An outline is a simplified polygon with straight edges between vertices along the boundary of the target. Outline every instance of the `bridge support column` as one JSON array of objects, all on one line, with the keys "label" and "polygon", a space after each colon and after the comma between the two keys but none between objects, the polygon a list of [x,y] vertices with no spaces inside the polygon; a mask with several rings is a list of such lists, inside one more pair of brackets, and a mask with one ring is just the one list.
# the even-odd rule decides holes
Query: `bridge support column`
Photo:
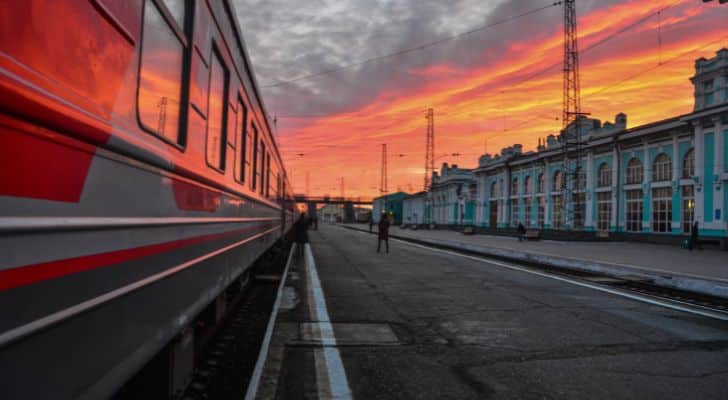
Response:
[{"label": "bridge support column", "polygon": [[312,202],[308,202],[307,205],[307,214],[309,218],[314,219],[312,218],[317,218],[317,214],[316,203]]},{"label": "bridge support column", "polygon": [[343,222],[346,223],[354,223],[355,221],[355,213],[354,206],[352,202],[345,202],[344,205],[344,215]]}]

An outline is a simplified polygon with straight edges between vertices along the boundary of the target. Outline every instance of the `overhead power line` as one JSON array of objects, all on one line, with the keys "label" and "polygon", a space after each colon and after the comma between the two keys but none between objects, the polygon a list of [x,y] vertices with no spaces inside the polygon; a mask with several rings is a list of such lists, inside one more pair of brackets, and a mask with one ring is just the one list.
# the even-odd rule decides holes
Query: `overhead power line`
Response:
[{"label": "overhead power line", "polygon": [[359,66],[391,57],[399,56],[433,47],[437,45],[492,28],[517,19],[531,15],[549,8],[561,5],[563,1],[557,1],[547,5],[529,10],[523,13],[516,15],[485,25],[454,35],[446,37],[420,45],[385,54],[346,64],[329,69],[314,73],[300,76],[289,80],[283,80],[260,86],[263,88],[280,86],[290,84],[295,82],[333,73],[346,69]]},{"label": "overhead power line", "polygon": [[[608,42],[614,38],[624,33],[629,31],[638,26],[643,24],[652,18],[669,9],[678,5],[681,1],[676,1],[654,12],[650,13],[630,24],[610,34],[598,41],[591,44],[582,50],[580,50],[580,56]],[[513,91],[514,88],[541,76],[563,65],[563,61],[558,61],[521,79],[509,84],[508,90],[504,89],[500,89],[496,95],[505,93],[507,91]],[[453,113],[446,109],[444,115],[452,117],[470,112],[470,110],[465,110]],[[485,93],[477,97],[483,97],[489,93]],[[451,111],[458,111],[456,109]]]},{"label": "overhead power line", "polygon": [[605,87],[595,92],[587,94],[583,97],[589,97],[606,92],[617,87],[630,80],[663,66],[697,51],[700,51],[723,41],[728,40],[728,36],[724,36],[700,46],[690,49],[675,56],[650,67],[628,76],[613,84]]},{"label": "overhead power line", "polygon": [[[676,1],[648,14],[628,25],[610,34],[580,51],[581,56],[608,42],[618,36],[629,31],[638,26],[643,24],[651,19],[680,4],[680,1]],[[502,94],[507,91],[512,91],[514,87],[519,86],[543,75],[562,65],[562,61],[558,61],[521,79],[509,84],[509,90],[501,89],[495,95]],[[322,114],[317,115],[284,115],[276,117],[283,119],[296,119],[323,118],[331,115]],[[468,107],[464,110],[459,111],[460,106],[449,110],[445,107],[443,115],[452,117],[472,112],[472,110]],[[560,5],[561,1],[545,6],[541,7],[516,16],[510,17],[508,20],[512,20],[550,7]],[[419,113],[421,110],[410,110],[393,114],[392,116],[403,114],[415,113]],[[460,36],[486,29],[486,27],[482,27],[460,34]],[[300,79],[304,79],[308,76],[303,76],[290,81],[281,81],[280,84],[290,83]],[[450,40],[459,36],[457,35],[449,38],[441,39],[441,41]],[[508,21],[504,20],[490,25],[503,23]],[[477,97],[483,97],[490,93],[485,93]],[[351,118],[360,118],[356,115],[352,115]],[[348,66],[337,67],[342,70]],[[315,75],[328,73],[324,71]],[[365,60],[358,64],[369,62]],[[506,130],[515,128],[516,127],[510,127]],[[276,83],[268,86],[278,85]],[[382,59],[388,55],[383,55]],[[396,55],[395,52],[390,55]]]}]

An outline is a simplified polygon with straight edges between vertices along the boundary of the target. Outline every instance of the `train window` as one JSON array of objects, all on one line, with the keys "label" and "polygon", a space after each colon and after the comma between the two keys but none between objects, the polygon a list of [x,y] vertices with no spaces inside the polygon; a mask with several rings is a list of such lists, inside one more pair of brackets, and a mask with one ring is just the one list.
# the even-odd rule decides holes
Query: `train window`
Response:
[{"label": "train window", "polygon": [[260,142],[260,152],[261,156],[260,161],[260,170],[259,174],[260,180],[260,193],[263,194],[265,193],[265,171],[266,151],[266,147],[262,139]]},{"label": "train window", "polygon": [[238,106],[239,112],[238,114],[240,123],[239,128],[240,139],[238,141],[239,145],[238,154],[238,172],[239,176],[238,178],[241,183],[245,183],[245,174],[248,169],[249,157],[247,157],[248,146],[247,119],[247,108],[240,97],[238,100]]},{"label": "train window", "polygon": [[247,180],[252,183],[254,171],[252,164],[254,159],[253,154],[254,145],[253,136],[251,133],[246,131],[247,140],[246,143],[246,167],[248,171],[246,174],[249,178]]},{"label": "train window", "polygon": [[225,170],[226,128],[226,120],[227,104],[228,73],[217,52],[213,50],[213,54],[210,71],[210,84],[208,102],[208,120],[206,149],[207,155],[207,162],[213,167],[221,170]]},{"label": "train window", "polygon": [[173,27],[169,24],[153,1],[149,0],[145,3],[141,61],[140,65],[139,86],[137,102],[139,119],[145,129],[166,139],[176,144],[179,142],[179,129],[181,102],[184,44]]},{"label": "train window", "polygon": [[277,173],[276,176],[276,200],[279,201],[280,201],[281,197],[281,191],[282,193],[281,186],[281,178],[280,173]]},{"label": "train window", "polygon": [[251,171],[251,189],[255,191],[256,190],[258,166],[258,131],[255,125],[252,125],[253,136],[252,149],[253,153],[252,157],[253,165]]},{"label": "train window", "polygon": [[162,0],[167,9],[179,26],[182,27],[184,26],[185,10],[185,6],[186,0]]},{"label": "train window", "polygon": [[266,159],[266,191],[265,195],[266,197],[270,197],[270,189],[271,179],[270,181],[271,173],[270,158],[270,154],[267,154]]}]

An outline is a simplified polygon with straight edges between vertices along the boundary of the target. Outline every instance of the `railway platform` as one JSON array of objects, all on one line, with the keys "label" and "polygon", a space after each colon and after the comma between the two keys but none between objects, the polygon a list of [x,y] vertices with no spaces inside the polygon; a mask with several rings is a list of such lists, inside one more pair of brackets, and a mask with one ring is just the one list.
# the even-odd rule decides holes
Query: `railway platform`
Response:
[{"label": "railway platform", "polygon": [[682,399],[686,398],[719,399],[725,395],[728,359],[728,316],[711,316],[668,307],[647,298],[639,299],[516,265],[404,241],[391,241],[389,253],[377,253],[375,237],[339,226],[321,224],[319,230],[309,232],[311,242],[304,254],[291,263],[257,388],[257,399],[524,399],[639,398]]},{"label": "railway platform", "polygon": [[[544,240],[519,242],[516,237],[485,235],[465,235],[458,231],[448,230],[403,229],[393,226],[390,230],[391,237],[457,250],[461,250],[507,260],[539,264],[554,267],[596,272],[618,277],[628,277],[638,279],[646,279],[668,288],[681,289],[718,297],[728,298],[728,253],[717,249],[694,250],[690,251],[674,246],[656,244],[621,242],[579,242]],[[368,232],[368,224],[348,224],[341,226]]]}]

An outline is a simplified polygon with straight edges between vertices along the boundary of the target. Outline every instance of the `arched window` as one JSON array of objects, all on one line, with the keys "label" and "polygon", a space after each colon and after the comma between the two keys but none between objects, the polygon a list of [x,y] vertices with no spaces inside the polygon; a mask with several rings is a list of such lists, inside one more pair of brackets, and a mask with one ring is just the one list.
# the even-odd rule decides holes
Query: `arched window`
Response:
[{"label": "arched window", "polygon": [[540,175],[539,173],[538,179],[537,192],[539,193],[543,193],[545,189],[545,176],[542,172]]},{"label": "arched window", "polygon": [[520,194],[519,193],[518,183],[518,178],[513,178],[511,184],[511,192],[510,194],[511,196]]},{"label": "arched window", "polygon": [[575,182],[574,183],[574,190],[578,190],[577,191],[586,189],[586,175],[584,171],[581,167],[577,167],[574,173]]},{"label": "arched window", "polygon": [[638,158],[631,158],[627,164],[626,179],[626,184],[635,184],[642,183],[643,179],[643,166],[641,162]]},{"label": "arched window", "polygon": [[598,187],[606,187],[611,186],[612,182],[612,171],[611,166],[605,162],[600,165],[598,172]]},{"label": "arched window", "polygon": [[562,171],[556,171],[553,176],[552,187],[552,191],[561,191],[563,187],[563,176],[561,172]]},{"label": "arched window", "polygon": [[694,149],[690,149],[683,157],[682,166],[682,178],[688,179],[692,178],[695,174],[695,164]]},{"label": "arched window", "polygon": [[498,191],[498,187],[497,182],[492,182],[490,189],[490,197],[493,198],[499,197]]},{"label": "arched window", "polygon": [[530,176],[526,176],[524,180],[524,194],[527,195],[532,193],[532,180]]},{"label": "arched window", "polygon": [[672,164],[670,158],[664,153],[660,153],[655,159],[653,163],[653,181],[657,182],[664,181],[668,181],[672,179]]}]

